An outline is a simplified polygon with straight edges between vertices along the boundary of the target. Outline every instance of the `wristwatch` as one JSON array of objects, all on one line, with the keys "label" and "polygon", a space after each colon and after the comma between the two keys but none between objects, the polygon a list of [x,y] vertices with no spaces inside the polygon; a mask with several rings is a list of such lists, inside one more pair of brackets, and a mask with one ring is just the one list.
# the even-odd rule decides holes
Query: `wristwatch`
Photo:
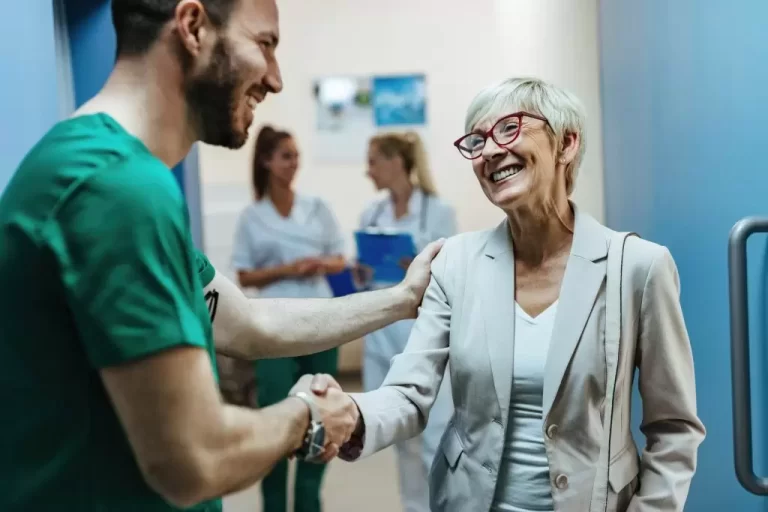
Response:
[{"label": "wristwatch", "polygon": [[310,423],[300,448],[296,451],[294,455],[301,460],[311,461],[317,458],[324,452],[325,442],[325,429],[313,399],[309,394],[300,391],[292,395],[304,401],[310,409]]}]

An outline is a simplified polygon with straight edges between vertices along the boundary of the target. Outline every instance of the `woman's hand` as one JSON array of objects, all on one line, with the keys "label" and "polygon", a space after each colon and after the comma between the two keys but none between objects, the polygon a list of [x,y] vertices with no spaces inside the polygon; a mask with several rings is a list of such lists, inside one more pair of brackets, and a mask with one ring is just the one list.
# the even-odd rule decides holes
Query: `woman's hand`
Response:
[{"label": "woman's hand", "polygon": [[374,274],[373,268],[367,265],[357,262],[356,262],[352,268],[352,272],[354,281],[358,288],[365,288],[369,285],[373,278]]},{"label": "woman's hand", "polygon": [[345,260],[343,256],[330,256],[321,259],[322,267],[322,273],[327,275],[331,275],[341,273],[345,269],[347,265]]},{"label": "woman's hand", "polygon": [[318,258],[305,258],[296,261],[288,266],[288,277],[301,278],[312,277],[322,273],[323,267],[323,261]]}]

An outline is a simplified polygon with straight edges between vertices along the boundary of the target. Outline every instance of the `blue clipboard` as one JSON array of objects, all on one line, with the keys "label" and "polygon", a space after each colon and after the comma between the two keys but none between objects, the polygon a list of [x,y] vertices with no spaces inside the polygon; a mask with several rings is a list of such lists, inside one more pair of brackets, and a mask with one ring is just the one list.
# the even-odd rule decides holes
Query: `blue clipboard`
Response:
[{"label": "blue clipboard", "polygon": [[352,270],[349,268],[345,268],[342,272],[325,276],[333,293],[334,297],[341,297],[359,292],[354,280]]},{"label": "blue clipboard", "polygon": [[411,235],[406,233],[391,233],[374,230],[356,231],[355,236],[358,253],[358,260],[363,264],[373,268],[373,281],[381,283],[399,283],[405,276],[405,270],[399,265],[404,258],[413,259],[416,255],[415,243]]}]

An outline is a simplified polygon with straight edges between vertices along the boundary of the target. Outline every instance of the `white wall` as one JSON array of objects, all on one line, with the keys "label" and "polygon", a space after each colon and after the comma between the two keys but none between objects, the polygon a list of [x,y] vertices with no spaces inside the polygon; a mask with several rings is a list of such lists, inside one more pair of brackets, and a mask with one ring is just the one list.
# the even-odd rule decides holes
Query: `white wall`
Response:
[{"label": "white wall", "polygon": [[[330,200],[344,229],[351,234],[358,222],[359,213],[375,193],[365,175],[365,148],[360,148],[360,161],[353,165],[319,165],[311,161],[315,112],[311,89],[312,79],[324,75],[425,72],[428,84],[428,128],[426,141],[440,194],[456,206],[461,231],[491,227],[502,217],[499,211],[487,203],[467,163],[450,143],[462,134],[465,109],[477,90],[493,81],[512,76],[535,75],[553,81],[573,91],[585,102],[590,116],[588,126],[589,145],[575,195],[576,203],[599,219],[603,219],[603,179],[600,121],[597,17],[597,0],[321,0],[281,0],[281,44],[278,52],[286,85],[283,93],[270,99],[257,110],[258,122],[269,122],[294,132],[304,155],[297,188]],[[200,147],[206,250],[215,266],[224,271],[227,267],[236,216],[250,199],[249,171],[252,148],[250,144],[239,152],[204,146]]]}]

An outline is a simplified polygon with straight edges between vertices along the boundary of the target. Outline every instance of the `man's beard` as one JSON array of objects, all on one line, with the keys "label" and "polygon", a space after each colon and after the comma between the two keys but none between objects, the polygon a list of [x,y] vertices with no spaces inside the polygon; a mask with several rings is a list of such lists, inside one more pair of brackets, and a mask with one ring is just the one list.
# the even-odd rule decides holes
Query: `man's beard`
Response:
[{"label": "man's beard", "polygon": [[233,64],[229,47],[224,39],[220,39],[213,50],[210,65],[200,75],[188,77],[185,84],[185,94],[190,119],[198,139],[208,144],[235,149],[242,147],[247,140],[247,127],[242,131],[237,130],[236,118],[238,107],[238,99],[236,95],[239,87],[238,78]]}]

